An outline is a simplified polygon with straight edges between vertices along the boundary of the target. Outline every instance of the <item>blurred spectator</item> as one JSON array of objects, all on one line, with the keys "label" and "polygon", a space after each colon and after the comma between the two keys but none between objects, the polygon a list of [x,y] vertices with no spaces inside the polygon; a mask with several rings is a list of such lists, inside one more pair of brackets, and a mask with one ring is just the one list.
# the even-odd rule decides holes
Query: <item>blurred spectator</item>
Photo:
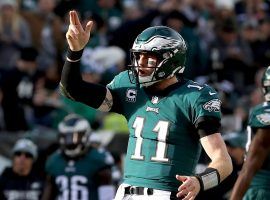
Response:
[{"label": "blurred spectator", "polygon": [[201,75],[206,71],[205,66],[206,68],[206,55],[204,51],[202,49],[200,39],[195,31],[194,26],[196,25],[195,22],[190,21],[183,13],[176,11],[172,11],[163,17],[162,24],[163,25],[167,26],[174,29],[175,30],[180,33],[187,43],[188,44],[187,61],[185,65],[186,65],[185,76],[189,78],[193,78],[197,76]]},{"label": "blurred spectator", "polygon": [[19,47],[25,47],[31,45],[31,36],[29,27],[27,23],[21,16],[18,10],[17,0],[1,0],[0,3],[0,70],[9,69],[14,66],[19,53]]},{"label": "blurred spectator", "polygon": [[79,11],[82,15],[86,15],[90,13],[94,13],[102,17],[102,19],[106,21],[109,30],[112,31],[119,27],[121,25],[122,21],[122,14],[121,1],[119,0],[81,0],[78,6]]},{"label": "blurred spectator", "polygon": [[19,4],[19,8],[22,10],[36,10],[37,8],[37,1],[39,0],[17,0],[17,1]]},{"label": "blurred spectator", "polygon": [[248,19],[248,20],[242,23],[241,30],[241,35],[245,41],[246,40],[250,45],[252,49],[253,44],[258,40],[258,22],[254,19]]},{"label": "blurred spectator", "polygon": [[185,7],[189,6],[188,7],[188,9],[182,9],[181,11],[189,18],[193,21],[194,21],[198,22],[195,28],[198,35],[200,39],[201,46],[204,51],[208,51],[209,45],[213,40],[215,38],[214,25],[215,16],[214,16],[216,11],[215,2],[206,0],[203,1],[189,0],[190,4]]},{"label": "blurred spectator", "polygon": [[270,53],[269,55],[270,49],[270,17],[266,17],[258,21],[258,28],[257,26],[258,34],[258,38],[256,42],[252,45],[254,56],[255,65],[258,69],[261,66],[268,66],[270,61]]},{"label": "blurred spectator", "polygon": [[33,97],[35,89],[35,85],[39,80],[43,78],[43,74],[37,70],[37,66],[36,59],[38,55],[37,50],[31,47],[21,48],[21,53],[16,65],[13,69],[9,70],[6,75],[2,80],[0,85],[2,94],[2,105],[4,121],[4,129],[8,131],[22,131],[29,130],[32,118]]},{"label": "blurred spectator", "polygon": [[100,48],[96,49],[93,53],[91,57],[92,60],[105,70],[101,73],[101,78],[100,83],[105,84],[105,85],[111,82],[111,81],[116,74],[125,70],[125,66],[126,53],[120,48],[116,46],[108,46],[110,47]]},{"label": "blurred spectator", "polygon": [[36,124],[53,128],[56,123],[58,123],[54,121],[58,118],[61,111],[59,109],[61,108],[62,104],[58,90],[58,88],[60,77],[59,71],[57,67],[58,66],[53,65],[48,67],[45,71],[45,73],[44,78],[40,80],[36,83],[36,87],[33,98],[33,106],[35,122],[34,123]]},{"label": "blurred spectator", "polygon": [[242,37],[244,41],[248,44],[251,50],[253,58],[254,59],[250,66],[251,66],[249,69],[249,73],[245,73],[245,83],[248,85],[252,85],[254,80],[254,75],[260,66],[260,64],[262,60],[259,58],[258,57],[258,47],[260,46],[259,37],[259,25],[257,20],[253,18],[247,18],[240,26],[240,37]]},{"label": "blurred spectator", "polygon": [[135,20],[139,18],[143,15],[143,11],[139,5],[138,1],[130,0],[126,0],[124,1],[123,2],[123,21],[128,21]]},{"label": "blurred spectator", "polygon": [[58,199],[61,197],[68,198],[70,193],[74,199],[78,199],[105,200],[113,198],[115,191],[114,187],[112,185],[112,180],[111,167],[113,163],[113,158],[106,151],[89,146],[89,136],[91,133],[91,128],[89,123],[83,118],[77,115],[72,114],[65,117],[63,121],[60,123],[58,128],[59,132],[59,137],[60,151],[57,151],[50,156],[46,163],[47,179],[47,183],[44,192],[43,200]]},{"label": "blurred spectator", "polygon": [[82,76],[85,81],[98,83],[101,82],[107,84],[112,80],[115,74],[117,74],[125,69],[125,63],[126,53],[120,48],[116,46],[110,46],[106,47],[101,47],[92,49],[87,47],[84,51],[82,58],[81,68]]},{"label": "blurred spectator", "polygon": [[235,2],[235,14],[236,14],[239,21],[242,22],[247,20],[247,18],[255,18],[259,20],[269,15],[270,2],[269,1],[259,0],[249,0],[247,1],[241,0]]},{"label": "blurred spectator", "polygon": [[223,80],[227,80],[233,83],[235,88],[238,93],[243,93],[245,84],[245,75],[250,73],[250,67],[253,61],[252,51],[251,51],[250,47],[246,41],[239,37],[238,28],[234,18],[230,18],[220,21],[217,25],[217,37],[211,46],[210,58],[212,62],[212,68],[217,74],[217,80],[219,81]]},{"label": "blurred spectator", "polygon": [[[156,9],[144,10],[142,9],[144,8],[140,8],[142,12],[138,12],[132,19],[128,18],[115,30],[111,32],[110,31],[110,36],[109,45],[113,46],[117,46],[121,48],[125,51],[128,56],[129,54],[130,46],[132,46],[133,42],[138,34],[143,30],[148,27],[152,24],[154,19],[160,15],[160,11]],[[124,18],[125,20],[125,15]],[[127,35],[128,32],[128,37]]]},{"label": "blurred spectator", "polygon": [[22,14],[29,24],[31,30],[33,43],[34,47],[38,49],[39,53],[38,61],[38,65],[40,69],[45,69],[50,66],[55,64],[59,59],[61,60],[63,52],[65,42],[64,41],[63,24],[60,18],[53,13],[54,9],[56,5],[56,0],[38,0],[38,6],[37,10],[31,11],[26,11],[22,13]]},{"label": "blurred spectator", "polygon": [[91,20],[93,21],[93,26],[92,28],[93,32],[91,33],[91,37],[92,41],[87,44],[87,48],[103,47],[104,46],[108,45],[108,34],[107,36],[108,28],[106,22],[100,15],[93,13],[94,14],[86,13],[82,16],[83,20],[82,23],[84,27],[88,21]]},{"label": "blurred spectator", "polygon": [[54,10],[54,13],[60,17],[64,22],[65,20],[65,18],[68,12],[73,9],[76,9],[81,1],[75,0],[57,0],[56,3]]},{"label": "blurred spectator", "polygon": [[19,139],[14,146],[12,150],[13,160],[12,167],[7,167],[1,175],[0,178],[0,200],[19,200],[23,199],[32,200],[40,200],[42,193],[44,180],[36,174],[39,174],[34,170],[33,165],[38,156],[37,147],[31,140],[27,139]]}]

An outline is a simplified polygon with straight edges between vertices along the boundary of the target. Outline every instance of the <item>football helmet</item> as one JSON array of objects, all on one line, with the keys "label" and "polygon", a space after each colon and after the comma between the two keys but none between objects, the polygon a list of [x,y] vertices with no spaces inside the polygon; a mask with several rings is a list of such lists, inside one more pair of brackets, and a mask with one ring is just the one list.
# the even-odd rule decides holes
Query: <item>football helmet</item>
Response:
[{"label": "football helmet", "polygon": [[67,116],[58,125],[60,147],[63,153],[67,156],[72,158],[83,154],[87,148],[88,146],[89,134],[90,136],[91,129],[90,125],[87,120],[75,114],[71,114]]},{"label": "football helmet", "polygon": [[270,101],[270,66],[268,66],[268,67],[265,71],[262,78],[262,90],[266,101]]},{"label": "football helmet", "polygon": [[[140,84],[144,86],[149,86],[159,81],[169,78],[173,77],[175,74],[184,72],[187,48],[186,44],[184,40],[180,34],[174,30],[168,27],[164,26],[155,26],[146,29],[140,34],[139,34],[135,40],[131,50],[131,65],[129,65],[129,76],[131,83],[135,83]],[[155,69],[150,75],[142,77],[139,74],[139,67],[138,60],[141,53],[147,53],[153,55],[157,58],[157,62],[155,66],[150,67]]]}]

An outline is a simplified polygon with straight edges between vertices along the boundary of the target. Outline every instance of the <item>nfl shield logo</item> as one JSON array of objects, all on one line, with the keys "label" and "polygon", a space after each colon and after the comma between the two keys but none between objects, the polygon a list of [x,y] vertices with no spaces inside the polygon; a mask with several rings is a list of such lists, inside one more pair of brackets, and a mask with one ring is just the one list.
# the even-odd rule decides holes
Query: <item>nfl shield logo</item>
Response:
[{"label": "nfl shield logo", "polygon": [[159,100],[158,96],[153,96],[151,101],[153,105],[154,104],[156,104],[160,101]]}]

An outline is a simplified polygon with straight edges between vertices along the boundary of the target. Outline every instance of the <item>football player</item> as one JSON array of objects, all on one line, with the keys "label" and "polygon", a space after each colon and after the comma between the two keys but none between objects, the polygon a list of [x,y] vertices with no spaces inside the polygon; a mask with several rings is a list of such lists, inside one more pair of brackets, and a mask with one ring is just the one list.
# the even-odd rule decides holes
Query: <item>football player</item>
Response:
[{"label": "football player", "polygon": [[270,199],[270,102],[270,65],[266,70],[263,76],[262,81],[262,88],[265,99],[265,102],[253,108],[250,114],[249,118],[249,122],[248,131],[249,135],[247,145],[247,150],[248,148],[246,159],[236,182],[234,186],[232,194],[230,200],[252,199],[261,200]]},{"label": "football player", "polygon": [[112,199],[115,193],[115,190],[111,183],[111,171],[110,169],[113,162],[111,155],[104,151],[89,146],[89,135],[91,130],[90,125],[87,120],[75,114],[72,114],[65,117],[58,127],[59,131],[59,139],[60,149],[49,157],[46,163],[47,181],[43,196],[43,200],[55,199],[68,200],[108,200]]},{"label": "football player", "polygon": [[[138,35],[131,50],[132,62],[130,69],[121,73],[115,77],[111,83],[106,86],[84,82],[81,77],[79,69],[82,52],[89,39],[92,24],[89,20],[84,30],[75,11],[70,11],[70,24],[66,36],[70,48],[67,55],[67,59],[63,68],[60,86],[63,94],[70,99],[82,102],[98,110],[116,112],[125,116],[127,120],[130,134],[124,170],[124,181],[117,191],[115,200],[128,199],[174,199],[180,197],[186,200],[194,199],[200,190],[206,190],[216,186],[232,172],[232,164],[223,140],[219,132],[220,124],[220,107],[221,103],[216,92],[211,87],[188,80],[183,77],[185,59],[187,48],[186,44],[181,35],[174,30],[165,26],[157,26],[148,28]],[[200,155],[201,144],[211,159],[211,163],[203,173],[193,174]]]}]

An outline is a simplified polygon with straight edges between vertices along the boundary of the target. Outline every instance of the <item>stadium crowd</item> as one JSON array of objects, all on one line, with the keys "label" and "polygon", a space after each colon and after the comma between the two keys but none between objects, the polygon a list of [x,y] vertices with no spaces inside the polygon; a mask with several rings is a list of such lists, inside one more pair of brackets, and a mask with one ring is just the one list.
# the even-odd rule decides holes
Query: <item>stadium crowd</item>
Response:
[{"label": "stadium crowd", "polygon": [[[59,83],[62,69],[65,59],[67,48],[65,36],[68,26],[68,11],[77,10],[83,23],[91,19],[94,23],[91,34],[91,40],[85,49],[81,61],[81,72],[84,80],[105,85],[109,83],[117,73],[127,69],[129,62],[129,51],[136,36],[146,28],[155,25],[164,25],[172,28],[181,34],[186,41],[188,49],[185,76],[201,84],[208,84],[217,90],[222,101],[221,110],[222,114],[221,127],[221,132],[227,145],[235,167],[234,171],[228,180],[217,189],[201,195],[197,199],[216,199],[218,193],[220,199],[228,199],[232,188],[243,163],[244,147],[249,110],[264,100],[261,89],[262,74],[270,62],[270,1],[265,0],[136,0],[0,0],[0,101],[1,105],[0,120],[0,138],[1,172],[8,165],[14,164],[15,158],[21,156],[22,151],[15,151],[16,146],[15,142],[22,138],[32,139],[37,146],[30,155],[25,153],[24,157],[31,158],[39,179],[42,183],[38,184],[37,189],[45,184],[46,171],[45,166],[46,159],[59,147],[58,140],[59,135],[58,124],[69,114],[75,113],[88,120],[92,128],[92,133],[89,138],[94,148],[104,147],[113,154],[114,162],[111,172],[114,178],[112,182],[116,187],[121,181],[122,159],[127,149],[128,131],[125,119],[120,115],[109,113],[102,113],[84,105],[70,100],[60,95],[59,90]],[[206,155],[202,154],[197,170],[198,172],[205,168],[208,159]],[[37,200],[41,198],[42,189],[32,194]],[[33,179],[31,172],[28,178]],[[0,188],[3,185],[0,178]]]}]

